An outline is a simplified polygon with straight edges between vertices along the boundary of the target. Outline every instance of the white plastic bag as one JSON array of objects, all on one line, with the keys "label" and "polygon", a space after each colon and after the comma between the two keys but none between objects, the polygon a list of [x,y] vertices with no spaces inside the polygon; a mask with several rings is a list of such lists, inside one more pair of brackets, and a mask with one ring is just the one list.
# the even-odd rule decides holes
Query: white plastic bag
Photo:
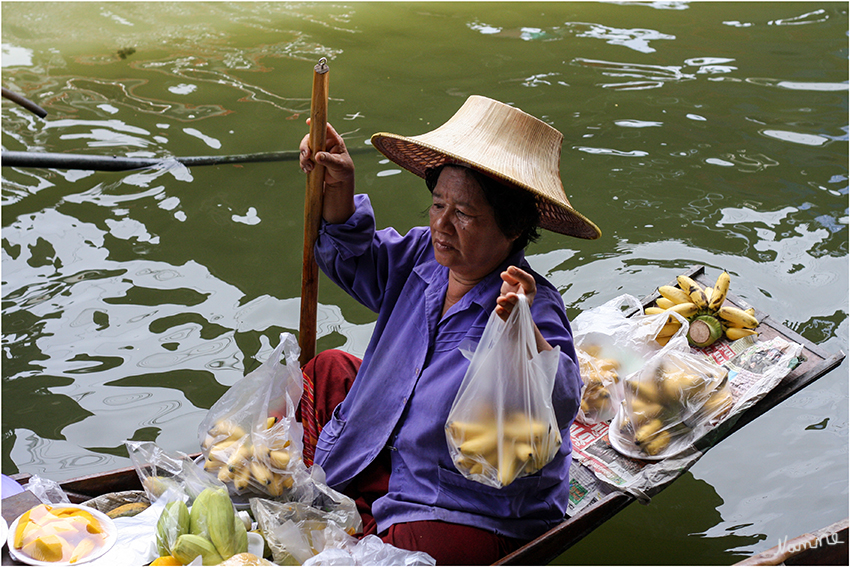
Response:
[{"label": "white plastic bag", "polygon": [[[623,380],[641,368],[662,346],[658,340],[659,333],[664,333],[669,317],[674,317],[680,326],[667,340],[661,341],[670,349],[688,351],[686,336],[688,328],[686,320],[677,314],[644,315],[640,301],[631,295],[624,294],[592,309],[583,312],[573,320],[574,340],[583,383],[581,404],[576,420],[589,425],[611,420],[616,414],[624,398]],[[637,313],[630,317],[626,317],[631,313]]]},{"label": "white plastic bag", "polygon": [[552,403],[552,393],[559,360],[560,347],[538,354],[530,309],[525,295],[520,294],[518,303],[505,322],[493,310],[449,413],[445,427],[449,450],[456,467],[466,478],[497,488],[505,487],[518,477],[532,474],[550,462],[558,451],[562,441]]},{"label": "white plastic bag", "polygon": [[[235,384],[211,407],[198,429],[198,436],[205,459],[204,468],[229,486],[232,493],[240,495],[247,492],[276,497],[281,496],[293,487],[293,471],[303,466],[301,458],[303,446],[301,424],[295,420],[295,411],[303,390],[303,379],[298,358],[301,351],[292,333],[282,333],[280,343],[266,361]],[[281,363],[281,355],[285,355],[286,364]]]},{"label": "white plastic bag", "polygon": [[649,361],[646,366],[625,380],[625,400],[609,431],[609,440],[614,448],[627,456],[648,460],[658,460],[678,454],[695,442],[706,433],[733,407],[733,397],[729,387],[727,370],[705,356],[665,348]]}]

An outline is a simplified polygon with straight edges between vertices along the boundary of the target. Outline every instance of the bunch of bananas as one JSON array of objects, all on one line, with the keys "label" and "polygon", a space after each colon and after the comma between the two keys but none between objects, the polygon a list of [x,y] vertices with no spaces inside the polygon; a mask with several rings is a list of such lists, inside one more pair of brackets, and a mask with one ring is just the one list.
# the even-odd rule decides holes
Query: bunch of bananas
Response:
[{"label": "bunch of bananas", "polygon": [[83,560],[95,550],[103,545],[106,535],[99,521],[89,512],[83,509],[40,504],[24,513],[18,521],[13,538],[13,546],[23,554],[39,562],[56,562],[75,563]]},{"label": "bunch of bananas", "polygon": [[201,557],[203,565],[216,565],[236,554],[247,552],[248,542],[246,525],[235,512],[226,488],[208,488],[201,492],[192,505],[190,511],[182,500],[169,502],[161,514],[156,527],[156,546],[161,558],[173,558],[175,563],[186,566],[197,557]]},{"label": "bunch of bananas", "polygon": [[625,437],[629,437],[648,456],[658,455],[675,440],[688,434],[698,424],[720,417],[732,407],[733,399],[727,385],[727,372],[722,367],[705,363],[696,365],[689,362],[687,355],[680,353],[672,353],[653,371],[642,372],[625,380],[626,394],[625,407],[619,433]]},{"label": "bunch of bananas", "polygon": [[534,473],[550,462],[556,453],[562,442],[560,431],[548,423],[529,418],[524,412],[516,412],[509,416],[499,425],[495,419],[470,422],[452,421],[446,424],[447,437],[450,447],[457,447],[457,453],[454,460],[457,469],[472,475],[480,475],[503,487],[508,485],[521,475]]},{"label": "bunch of bananas", "polygon": [[231,482],[238,493],[250,487],[273,497],[280,496],[293,486],[293,478],[287,470],[290,463],[294,461],[285,423],[276,421],[275,417],[269,417],[266,422],[266,429],[248,432],[234,421],[225,419],[217,421],[210,429],[201,445],[205,455],[204,470],[216,473],[219,480],[226,484]]},{"label": "bunch of bananas", "polygon": [[[757,333],[755,329],[759,323],[752,308],[744,310],[724,303],[730,284],[730,275],[723,270],[713,287],[702,287],[690,277],[683,275],[677,277],[678,286],[665,285],[658,288],[660,296],[656,301],[656,306],[647,308],[644,312],[648,315],[674,311],[689,321],[688,340],[692,345],[699,347],[708,347],[723,336],[732,341]],[[670,316],[667,322],[657,336],[656,341],[663,346],[679,330],[681,323],[677,318]]]},{"label": "bunch of bananas", "polygon": [[581,374],[584,384],[584,388],[580,405],[585,423],[596,423],[609,420],[616,414],[618,404],[611,390],[619,381],[618,371],[620,366],[618,360],[600,357],[601,346],[597,345],[582,345],[577,352]]}]

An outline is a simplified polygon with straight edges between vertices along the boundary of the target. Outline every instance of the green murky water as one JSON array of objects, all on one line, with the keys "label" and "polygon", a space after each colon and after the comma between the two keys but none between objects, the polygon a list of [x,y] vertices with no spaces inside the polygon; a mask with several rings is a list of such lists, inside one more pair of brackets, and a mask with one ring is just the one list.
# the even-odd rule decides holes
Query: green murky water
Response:
[{"label": "green murky water", "polygon": [[[2,105],[3,149],[146,157],[214,155],[293,150],[306,132],[313,64],[323,55],[330,61],[330,119],[356,149],[357,187],[371,195],[381,225],[403,230],[426,221],[421,213],[430,201],[422,183],[365,146],[374,131],[420,134],[447,120],[471,93],[513,103],[564,132],[562,172],[570,201],[603,229],[603,238],[590,242],[549,234],[529,249],[531,264],[559,286],[571,317],[626,292],[641,297],[695,263],[733,274],[732,292],[832,353],[848,348],[848,20],[846,3],[716,3],[664,1],[609,3],[2,3],[2,84],[46,108],[44,121],[4,99]],[[196,426],[222,392],[267,356],[281,331],[298,329],[304,178],[294,162],[183,168],[174,164],[127,173],[2,168],[2,472],[25,471],[57,480],[126,466],[124,439],[152,439],[168,450],[197,451]],[[848,516],[848,367],[846,363],[721,444],[648,506],[634,504],[559,559],[565,564],[725,564]],[[339,347],[362,355],[375,317],[324,280],[319,295],[319,349]]]}]

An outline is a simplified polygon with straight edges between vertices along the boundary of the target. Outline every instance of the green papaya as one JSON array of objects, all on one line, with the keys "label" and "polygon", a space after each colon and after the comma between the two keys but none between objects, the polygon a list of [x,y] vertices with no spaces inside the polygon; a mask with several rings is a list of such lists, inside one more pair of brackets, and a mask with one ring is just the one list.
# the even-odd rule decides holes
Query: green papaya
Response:
[{"label": "green papaya", "polygon": [[197,557],[201,556],[203,565],[217,565],[223,561],[212,542],[204,537],[194,534],[185,534],[178,537],[172,549],[172,556],[184,565],[188,564]]},{"label": "green papaya", "polygon": [[175,542],[180,536],[189,532],[190,515],[186,504],[182,500],[169,502],[165,507],[158,520],[156,528],[156,544],[157,550],[160,556],[171,555],[171,550]]}]

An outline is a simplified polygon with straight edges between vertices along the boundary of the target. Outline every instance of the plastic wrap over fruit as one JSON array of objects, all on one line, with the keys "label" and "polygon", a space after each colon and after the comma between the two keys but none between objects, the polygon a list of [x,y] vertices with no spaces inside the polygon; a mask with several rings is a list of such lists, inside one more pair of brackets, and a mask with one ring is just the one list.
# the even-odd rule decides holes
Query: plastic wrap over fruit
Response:
[{"label": "plastic wrap over fruit", "polygon": [[612,446],[631,457],[657,459],[675,455],[691,445],[711,428],[731,409],[733,402],[726,369],[703,356],[677,351],[665,350],[662,354],[655,357],[642,369],[624,381],[625,398],[609,432]]}]

